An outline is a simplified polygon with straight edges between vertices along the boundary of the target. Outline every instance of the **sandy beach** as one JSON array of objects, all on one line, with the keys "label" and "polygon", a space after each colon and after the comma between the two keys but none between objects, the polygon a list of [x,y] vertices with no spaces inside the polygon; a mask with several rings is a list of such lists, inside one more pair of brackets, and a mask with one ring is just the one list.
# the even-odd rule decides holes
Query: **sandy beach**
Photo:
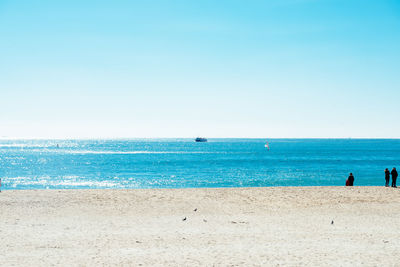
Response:
[{"label": "sandy beach", "polygon": [[314,266],[318,265],[343,266],[398,266],[400,249],[400,190],[382,187],[276,187],[269,188],[122,190],[50,190],[4,191],[0,193],[1,218],[0,223],[0,265],[5,266],[48,266],[53,265],[76,266],[274,266]]}]

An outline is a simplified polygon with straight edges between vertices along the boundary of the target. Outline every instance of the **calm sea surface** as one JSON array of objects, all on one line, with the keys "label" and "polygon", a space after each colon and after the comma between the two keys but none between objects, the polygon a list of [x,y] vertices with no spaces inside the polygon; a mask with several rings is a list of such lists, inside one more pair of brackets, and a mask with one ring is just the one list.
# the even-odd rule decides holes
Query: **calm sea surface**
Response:
[{"label": "calm sea surface", "polygon": [[2,178],[2,190],[18,189],[103,188],[170,188],[227,187],[343,185],[350,171],[355,175],[355,185],[384,185],[384,168],[400,167],[400,140],[314,139],[268,139],[270,150],[265,147],[266,139],[211,139],[206,143],[196,143],[191,139],[133,139],[131,140],[0,140],[0,178]]}]

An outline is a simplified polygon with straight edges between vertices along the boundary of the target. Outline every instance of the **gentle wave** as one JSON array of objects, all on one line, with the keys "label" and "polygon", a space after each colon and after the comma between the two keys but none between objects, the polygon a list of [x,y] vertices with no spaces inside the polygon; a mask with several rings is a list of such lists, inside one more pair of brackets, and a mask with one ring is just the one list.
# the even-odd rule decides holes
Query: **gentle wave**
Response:
[{"label": "gentle wave", "polygon": [[196,151],[192,152],[184,151],[63,151],[64,153],[75,154],[219,154],[224,152],[202,152]]},{"label": "gentle wave", "polygon": [[48,145],[30,144],[0,144],[0,148],[31,148],[41,148],[56,147],[56,145]]},{"label": "gentle wave", "polygon": [[[57,148],[57,149],[61,148],[61,146],[54,143],[48,144],[25,144],[27,143],[22,144],[16,143],[12,143],[14,144],[0,144],[0,149],[3,148],[19,148],[23,149],[28,148],[41,148],[45,149],[52,148]],[[65,148],[74,148],[78,146],[75,144],[62,144],[62,147]]]},{"label": "gentle wave", "polygon": [[68,176],[60,177],[56,178],[47,176],[38,177],[34,178],[30,177],[7,177],[3,178],[3,183],[8,185],[8,187],[15,188],[21,185],[28,186],[35,186],[39,185],[42,186],[55,187],[59,186],[64,187],[102,187],[106,188],[115,187],[119,187],[123,186],[118,182],[106,181],[79,181],[77,176]]},{"label": "gentle wave", "polygon": [[34,152],[41,152],[54,153],[75,154],[112,154],[116,155],[121,154],[223,154],[228,152],[218,152],[212,151],[214,152],[200,151],[106,151],[84,150],[60,150],[34,149],[29,151]]}]

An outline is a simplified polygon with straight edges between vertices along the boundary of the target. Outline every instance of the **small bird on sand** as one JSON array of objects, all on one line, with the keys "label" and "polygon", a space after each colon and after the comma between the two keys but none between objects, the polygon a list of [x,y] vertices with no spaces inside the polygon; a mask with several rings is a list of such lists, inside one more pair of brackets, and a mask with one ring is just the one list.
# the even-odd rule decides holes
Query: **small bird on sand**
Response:
[{"label": "small bird on sand", "polygon": [[185,216],[182,220],[182,221],[186,221],[187,218]]},{"label": "small bird on sand", "polygon": [[331,225],[335,224],[334,223],[333,219],[331,222]]},{"label": "small bird on sand", "polygon": [[197,209],[197,208],[195,208],[194,210],[196,213]]}]

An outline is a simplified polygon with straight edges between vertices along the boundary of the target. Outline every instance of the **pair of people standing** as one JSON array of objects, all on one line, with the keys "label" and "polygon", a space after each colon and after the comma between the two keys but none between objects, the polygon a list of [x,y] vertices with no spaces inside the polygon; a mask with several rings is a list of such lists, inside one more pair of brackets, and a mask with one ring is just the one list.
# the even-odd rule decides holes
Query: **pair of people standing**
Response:
[{"label": "pair of people standing", "polygon": [[396,184],[397,179],[398,175],[396,168],[393,168],[391,172],[390,172],[387,167],[385,170],[385,182],[386,180],[385,186],[387,187],[389,186],[390,176],[391,174],[392,178],[392,185],[390,186],[394,187],[397,187]]}]

